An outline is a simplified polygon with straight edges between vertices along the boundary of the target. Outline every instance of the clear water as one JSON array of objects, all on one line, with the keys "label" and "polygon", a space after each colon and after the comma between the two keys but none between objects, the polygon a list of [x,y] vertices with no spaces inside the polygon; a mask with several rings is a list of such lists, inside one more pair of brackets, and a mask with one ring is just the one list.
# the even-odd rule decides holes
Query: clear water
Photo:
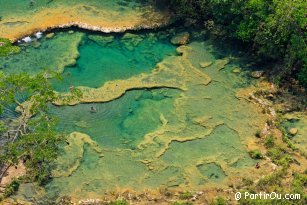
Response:
[{"label": "clear water", "polygon": [[[59,131],[68,134],[75,131],[87,134],[96,142],[101,146],[115,149],[116,148],[120,148],[135,149],[136,145],[142,140],[145,134],[153,131],[161,126],[160,117],[160,113],[163,109],[164,112],[172,112],[174,99],[178,96],[179,91],[166,89],[142,90],[131,91],[119,99],[106,103],[81,104],[74,106],[63,106],[59,107],[53,106],[50,107],[50,114],[54,116],[59,120],[58,127]],[[92,106],[97,112],[91,112]]]},{"label": "clear water", "polygon": [[294,116],[296,116],[296,118],[291,120],[285,121],[283,124],[283,125],[286,129],[287,132],[288,130],[288,133],[291,128],[297,128],[298,130],[297,134],[295,136],[291,136],[289,133],[289,136],[294,144],[294,146],[301,150],[304,154],[307,154],[307,137],[306,139],[307,133],[307,125],[306,127],[307,122],[307,118],[305,113],[304,112],[302,113],[293,113]]},{"label": "clear water", "polygon": [[36,40],[28,44],[21,45],[22,51],[18,54],[6,57],[0,57],[0,70],[6,73],[16,73],[25,72],[31,74],[35,74],[47,70],[55,72],[62,72],[65,66],[75,63],[76,58],[79,56],[78,51],[78,47],[81,42],[84,35],[83,33],[77,32],[73,34],[69,34],[66,32],[64,33],[59,33],[51,39],[44,38],[39,40],[40,41]]},{"label": "clear water", "polygon": [[[7,17],[20,15],[21,16],[32,14],[43,8],[49,8],[66,7],[78,5],[78,4],[83,5],[85,1],[81,0],[72,0],[68,1],[64,0],[38,0],[34,1],[26,0],[9,0],[11,1],[4,0],[0,0],[0,12],[3,19]],[[87,2],[87,6],[92,6],[103,11],[103,10],[107,10],[122,11],[128,8],[135,8],[142,5],[140,1],[136,0],[136,1],[112,0],[91,0]]]},{"label": "clear water", "polygon": [[[101,198],[106,191],[130,189],[141,191],[145,189],[156,189],[163,187],[200,190],[208,185],[221,186],[226,185],[231,176],[245,176],[253,171],[255,162],[248,155],[247,145],[254,138],[254,134],[265,124],[266,118],[255,105],[248,102],[238,94],[250,85],[243,74],[232,73],[233,68],[245,66],[237,61],[226,60],[216,49],[211,41],[202,41],[192,40],[188,46],[179,48],[185,54],[176,56],[175,48],[169,42],[165,32],[117,35],[102,35],[77,32],[71,34],[64,32],[51,39],[42,39],[39,46],[28,45],[20,54],[0,60],[4,72],[22,72],[24,63],[31,62],[33,70],[27,68],[29,72],[35,73],[41,70],[43,65],[54,67],[62,67],[63,82],[52,79],[56,91],[67,91],[70,85],[94,87],[102,86],[107,82],[117,79],[125,80],[143,73],[153,78],[156,82],[183,83],[185,90],[163,88],[155,89],[132,89],[119,98],[106,103],[79,104],[75,106],[50,106],[50,114],[59,119],[57,129],[64,133],[79,132],[68,136],[57,161],[53,180],[45,187],[48,198],[70,195],[74,199]],[[22,186],[18,196],[30,198],[34,195],[29,193]],[[156,70],[151,72],[159,62],[160,73]],[[210,62],[210,66],[203,68],[199,65]],[[97,111],[91,112],[92,107]]]},{"label": "clear water", "polygon": [[76,86],[84,86],[96,88],[102,86],[106,81],[117,79],[124,79],[140,73],[148,73],[154,68],[157,63],[167,56],[176,54],[175,49],[176,47],[169,43],[168,39],[164,40],[158,39],[156,35],[151,33],[141,35],[129,34],[121,36],[111,36],[91,35],[83,41],[79,48],[80,57],[77,60],[75,65],[70,67],[66,68],[63,74],[63,80],[58,82],[54,82],[55,89],[59,91],[67,91],[71,85]]},{"label": "clear water", "polygon": [[84,33],[76,32],[72,34],[60,32],[50,39],[44,38],[22,46],[22,53],[7,57],[0,57],[0,70],[6,73],[15,73],[24,72],[32,74],[45,71],[63,72],[61,80],[52,80],[55,90],[60,91],[68,91],[70,86],[78,86],[99,87],[109,80],[124,79],[142,73],[150,72],[158,62],[169,55],[176,55],[175,47],[169,42],[167,38],[163,39],[158,38],[154,33],[145,33],[140,35],[130,34],[113,36],[101,34],[93,34],[89,35]]}]

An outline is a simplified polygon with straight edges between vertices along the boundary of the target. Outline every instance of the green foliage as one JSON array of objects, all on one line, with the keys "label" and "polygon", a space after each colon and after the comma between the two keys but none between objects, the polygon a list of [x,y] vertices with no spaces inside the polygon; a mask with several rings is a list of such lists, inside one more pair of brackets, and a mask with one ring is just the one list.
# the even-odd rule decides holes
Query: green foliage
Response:
[{"label": "green foliage", "polygon": [[0,38],[0,56],[6,56],[12,54],[19,53],[20,51],[20,47],[16,46],[13,46],[10,40],[2,38]]},{"label": "green foliage", "polygon": [[16,192],[17,192],[19,188],[19,184],[20,185],[18,180],[17,179],[13,179],[11,183],[5,187],[4,196],[4,197],[8,197],[12,195]]},{"label": "green foliage", "polygon": [[179,199],[184,200],[191,199],[193,197],[192,193],[188,192],[190,191],[186,191],[184,192],[179,195]]},{"label": "green foliage", "polygon": [[214,24],[222,27],[228,37],[236,38],[251,45],[255,54],[260,58],[270,61],[275,61],[279,63],[276,79],[283,78],[290,74],[297,76],[302,85],[307,86],[307,78],[306,57],[307,53],[306,38],[306,12],[307,2],[304,0],[197,0],[193,1],[189,0],[165,0],[177,13],[187,17],[195,18],[201,21],[213,20]]},{"label": "green foliage", "polygon": [[305,59],[303,68],[300,70],[298,74],[298,79],[300,83],[301,81],[301,85],[302,83],[304,87],[307,87],[307,65],[306,65],[307,63],[305,62],[306,60],[306,58],[303,59]]},{"label": "green foliage", "polygon": [[48,105],[50,102],[56,99],[56,97],[49,82],[44,73],[34,76],[30,76],[26,73],[5,75],[0,73],[0,107],[4,110],[10,110],[10,112],[15,112],[15,107],[20,113],[20,115],[10,117],[14,123],[8,123],[11,121],[5,121],[5,117],[0,119],[5,126],[0,134],[1,140],[5,142],[2,148],[3,151],[0,154],[0,163],[10,165],[16,165],[22,159],[28,170],[31,181],[37,181],[41,184],[46,182],[50,175],[50,163],[54,161],[57,155],[58,145],[60,138],[54,131],[55,120],[51,118],[47,115]]},{"label": "green foliage", "polygon": [[[302,204],[306,204],[307,196],[305,192],[307,185],[307,177],[306,173],[301,174],[295,173],[293,173],[293,179],[290,185],[292,186],[288,187],[290,186],[284,186],[283,177],[284,179],[287,175],[287,171],[286,169],[282,169],[269,175],[259,180],[254,190],[252,187],[248,188],[254,191],[248,191],[251,193],[257,193],[265,191],[263,192],[269,193],[275,191],[276,193],[283,194],[289,193],[294,194],[300,194],[300,199],[296,200],[282,200],[274,199],[276,200],[253,199],[244,199],[244,197],[243,196],[239,202],[239,204],[247,205],[254,204],[282,204],[289,205]],[[289,183],[288,181],[287,184]]]},{"label": "green foliage", "polygon": [[270,135],[271,136],[268,136],[265,140],[264,144],[266,148],[270,148],[274,147],[275,143],[274,136]]},{"label": "green foliage", "polygon": [[254,182],[250,179],[246,178],[244,178],[243,177],[242,182],[244,186],[249,186],[253,185]]},{"label": "green foliage", "polygon": [[193,205],[193,203],[191,202],[176,202],[172,203],[172,205]]},{"label": "green foliage", "polygon": [[294,178],[292,182],[291,187],[293,191],[293,193],[298,193],[302,195],[307,194],[303,192],[305,191],[303,190],[306,190],[307,186],[307,175],[305,174],[293,173],[293,176]]},{"label": "green foliage", "polygon": [[263,157],[262,153],[258,150],[251,150],[253,151],[249,151],[249,154],[252,159],[263,159]]},{"label": "green foliage", "polygon": [[286,171],[284,170],[280,170],[270,175],[268,175],[258,181],[257,186],[258,189],[264,191],[277,191],[281,188],[282,182],[282,177],[285,175]]},{"label": "green foliage", "polygon": [[273,147],[268,150],[267,155],[271,158],[274,163],[281,166],[285,168],[287,168],[292,161],[292,157],[283,149],[279,147]]},{"label": "green foliage", "polygon": [[117,201],[113,201],[108,204],[110,205],[129,205],[129,203],[127,201],[123,200],[115,200]]},{"label": "green foliage", "polygon": [[226,200],[225,199],[221,197],[217,197],[212,204],[213,205],[227,205],[228,204]]}]

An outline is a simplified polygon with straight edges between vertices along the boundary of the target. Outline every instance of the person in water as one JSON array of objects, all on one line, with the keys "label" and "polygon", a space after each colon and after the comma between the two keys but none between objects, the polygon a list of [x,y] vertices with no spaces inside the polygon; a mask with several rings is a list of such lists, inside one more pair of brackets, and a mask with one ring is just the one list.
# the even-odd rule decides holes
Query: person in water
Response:
[{"label": "person in water", "polygon": [[89,110],[93,113],[97,112],[96,107],[95,109],[92,105],[91,107],[91,110]]},{"label": "person in water", "polygon": [[32,6],[33,8],[35,1],[34,0],[30,0],[29,4],[31,8]]}]

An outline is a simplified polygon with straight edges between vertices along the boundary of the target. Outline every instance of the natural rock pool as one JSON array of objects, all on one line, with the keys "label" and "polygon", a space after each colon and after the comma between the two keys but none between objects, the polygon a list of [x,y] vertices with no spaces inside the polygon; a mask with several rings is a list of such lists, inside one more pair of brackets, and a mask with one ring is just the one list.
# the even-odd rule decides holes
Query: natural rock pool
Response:
[{"label": "natural rock pool", "polygon": [[[230,52],[220,48],[212,41],[206,37],[206,33],[176,27],[157,30],[133,32],[128,29],[151,28],[165,24],[169,19],[161,11],[157,11],[144,1],[99,1],[93,0],[85,4],[82,0],[66,1],[4,1],[0,0],[0,36],[9,38],[15,41],[37,31],[44,31],[51,28],[75,26],[107,32],[105,33],[91,32],[74,28],[49,30],[42,35],[33,35],[18,43],[22,47],[21,53],[7,57],[0,57],[0,69],[5,73],[16,73],[25,72],[33,74],[46,70],[59,73],[63,80],[50,79],[56,91],[63,95],[72,87],[78,87],[83,93],[80,99],[74,100],[65,105],[59,100],[49,107],[49,114],[58,119],[57,131],[65,135],[65,141],[61,146],[61,152],[52,172],[53,178],[42,190],[31,184],[22,184],[19,191],[15,197],[33,201],[48,197],[52,201],[59,197],[70,196],[75,201],[91,198],[101,198],[105,192],[130,190],[139,191],[148,190],[157,191],[162,188],[168,188],[176,190],[201,190],[206,187],[225,187],[233,180],[250,174],[257,162],[249,157],[248,150],[255,147],[253,135],[265,125],[267,117],[258,106],[250,101],[247,94],[253,87],[253,82],[245,76],[248,60],[238,57],[238,52],[234,50]],[[187,45],[177,46],[170,43],[173,36],[188,38],[190,32],[191,36]],[[255,178],[262,172],[252,173]],[[113,31],[121,33],[108,33]]]},{"label": "natural rock pool", "polygon": [[[78,30],[73,31],[65,30],[57,32],[52,37],[44,35],[43,38],[24,45],[21,53],[7,58],[1,58],[0,66],[4,72],[23,72],[36,73],[44,69],[53,70],[62,74],[63,81],[51,79],[55,89],[60,92],[67,92],[70,86],[82,86],[83,95],[80,99],[70,102],[71,106],[63,105],[60,101],[50,106],[50,115],[58,119],[57,131],[67,135],[66,142],[61,145],[61,152],[54,169],[52,181],[45,186],[45,191],[38,190],[30,184],[22,184],[16,198],[30,199],[44,197],[52,199],[64,196],[71,196],[73,200],[101,197],[107,191],[131,190],[140,191],[147,189],[154,190],[161,188],[200,190],[206,187],[225,187],[232,179],[248,175],[257,162],[249,157],[249,146],[254,146],[254,134],[265,125],[267,116],[261,113],[259,107],[249,101],[246,94],[253,86],[251,80],[247,78],[244,71],[247,66],[244,60],[218,48],[212,40],[205,40],[204,34],[191,30],[192,36],[189,45],[176,47],[170,43],[170,39],[176,34],[176,30],[166,29],[161,31],[117,34],[102,34],[86,32]],[[241,73],[233,71],[240,69]],[[257,172],[252,175],[257,176]],[[90,111],[94,108],[95,112]]]}]

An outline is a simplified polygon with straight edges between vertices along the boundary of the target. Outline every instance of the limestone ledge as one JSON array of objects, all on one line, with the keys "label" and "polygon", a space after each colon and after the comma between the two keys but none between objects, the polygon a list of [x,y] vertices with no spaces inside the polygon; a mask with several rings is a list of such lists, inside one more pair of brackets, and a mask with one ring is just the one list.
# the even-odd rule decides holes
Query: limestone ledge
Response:
[{"label": "limestone ledge", "polygon": [[[133,152],[133,156],[139,159],[138,161],[144,163],[151,172],[158,173],[163,169],[167,169],[169,165],[165,164],[161,159],[169,149],[173,142],[178,142],[182,143],[204,138],[210,135],[220,126],[226,126],[237,133],[239,138],[242,140],[247,138],[245,129],[241,129],[242,125],[224,121],[214,116],[196,113],[192,105],[199,106],[201,110],[206,105],[205,103],[197,104],[205,99],[212,101],[213,100],[221,101],[217,99],[212,98],[205,88],[213,81],[216,83],[223,83],[224,78],[220,79],[220,70],[224,68],[229,63],[229,59],[218,59],[205,69],[201,69],[200,62],[208,61],[201,54],[207,51],[202,50],[201,45],[194,43],[193,45],[181,46],[176,50],[182,55],[168,57],[158,64],[154,70],[148,74],[143,74],[124,80],[117,80],[108,82],[99,88],[78,87],[82,92],[82,96],[77,99],[70,99],[70,93],[58,93],[60,99],[53,104],[60,105],[75,105],[79,103],[106,102],[117,99],[130,90],[136,89],[157,88],[165,87],[179,89],[183,91],[179,97],[175,99],[174,106],[174,116],[170,117],[164,113],[160,113],[160,118],[161,126],[152,132],[145,135],[143,140],[138,145],[138,152]],[[192,176],[200,176],[195,166],[210,162],[218,164],[229,179],[222,181],[224,185],[233,178],[246,175],[253,169],[253,167],[245,168],[239,171],[230,166],[244,157],[244,153],[226,161],[222,158],[217,159],[204,156],[196,162],[182,169],[182,175],[186,182],[183,186],[192,188],[198,186]],[[260,116],[252,122],[253,124],[261,126],[265,123],[265,118]],[[254,177],[259,177],[266,170],[260,169]],[[234,96],[230,99],[236,98],[246,105],[245,100],[240,100],[240,96]],[[192,58],[198,58],[195,63]],[[240,95],[235,92],[231,95]],[[225,113],[231,115],[232,111]],[[255,108],[254,112],[259,111]],[[210,76],[206,73],[210,72]],[[180,184],[179,188],[182,188]]]},{"label": "limestone ledge", "polygon": [[67,145],[63,148],[64,153],[66,153],[64,155],[60,155],[57,159],[57,163],[55,164],[59,165],[56,169],[52,171],[52,176],[55,177],[66,177],[70,176],[73,172],[77,170],[80,165],[84,152],[84,145],[87,144],[101,157],[103,157],[102,150],[98,144],[91,139],[88,135],[82,133],[76,132],[74,132],[69,135],[66,138]]},{"label": "limestone ledge", "polygon": [[[183,54],[180,56],[172,56],[168,57],[161,62],[157,64],[156,68],[149,74],[143,74],[124,80],[119,80],[109,81],[99,88],[91,88],[82,86],[76,87],[82,92],[82,97],[74,98],[71,93],[58,93],[59,99],[52,103],[56,105],[75,105],[81,103],[108,102],[117,99],[130,90],[160,88],[168,88],[179,89],[183,91],[188,90],[188,84],[192,81],[196,81],[198,85],[207,85],[211,82],[211,78],[206,74],[192,65],[192,64],[187,58],[187,54],[191,47],[187,46],[182,46],[177,49],[177,52]],[[220,66],[218,62],[217,66]]]},{"label": "limestone ledge", "polygon": [[[167,25],[170,21],[170,17],[169,13],[156,12],[152,6],[145,6],[141,9],[135,9],[129,8],[128,11],[122,12],[99,8],[93,6],[78,4],[70,7],[60,6],[57,8],[45,8],[30,14],[24,14],[23,16],[15,15],[5,16],[0,23],[0,36],[9,39],[14,42],[22,38],[37,32],[43,32],[51,29],[60,28],[65,28],[74,26],[85,29],[107,33],[114,32],[124,32],[128,30],[153,29]],[[114,18],[109,18],[111,16]]]}]

